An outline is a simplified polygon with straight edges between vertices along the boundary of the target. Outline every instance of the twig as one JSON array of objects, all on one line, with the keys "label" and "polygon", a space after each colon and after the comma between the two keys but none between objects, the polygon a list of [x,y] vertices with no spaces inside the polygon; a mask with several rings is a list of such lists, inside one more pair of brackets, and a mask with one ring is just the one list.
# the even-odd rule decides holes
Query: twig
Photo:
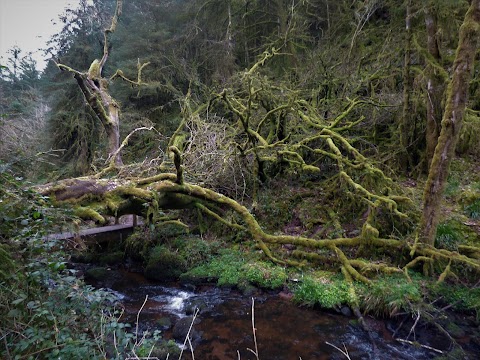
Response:
[{"label": "twig", "polygon": [[135,337],[136,341],[135,345],[139,344],[138,343],[138,334],[139,322],[139,318],[140,314],[144,307],[148,299],[148,294],[147,294],[143,303],[137,314],[136,321],[136,328]]},{"label": "twig", "polygon": [[326,344],[336,349],[342,353],[348,360],[351,360],[350,355],[349,357],[348,351],[344,343],[343,342],[344,350],[341,349],[333,344],[329,342],[326,342]]},{"label": "twig", "polygon": [[192,321],[191,323],[185,339],[178,360],[182,360],[181,359],[183,355],[183,352],[185,348],[187,341],[188,341],[191,348],[192,356],[193,358],[193,350],[190,339],[189,338],[194,323],[199,312],[199,310],[197,307],[193,316]]},{"label": "twig", "polygon": [[408,340],[397,338],[394,340],[401,342],[409,344],[415,346],[419,346],[426,349],[431,350],[440,354],[443,354],[443,351],[440,350],[426,345],[419,344],[418,342],[413,342]]},{"label": "twig", "polygon": [[193,345],[192,345],[190,337],[187,336],[188,343],[191,351],[192,359],[193,360],[195,360],[193,348]]},{"label": "twig", "polygon": [[256,334],[255,320],[254,311],[254,299],[252,296],[252,327],[253,337],[254,341],[255,351],[249,348],[247,348],[247,350],[254,354],[257,360],[259,360],[258,349]]},{"label": "twig", "polygon": [[417,324],[420,319],[421,316],[420,311],[417,311],[417,316],[414,323],[409,332],[407,336],[407,340],[409,338],[413,331],[413,336],[414,340],[416,339],[415,330],[415,328]]}]

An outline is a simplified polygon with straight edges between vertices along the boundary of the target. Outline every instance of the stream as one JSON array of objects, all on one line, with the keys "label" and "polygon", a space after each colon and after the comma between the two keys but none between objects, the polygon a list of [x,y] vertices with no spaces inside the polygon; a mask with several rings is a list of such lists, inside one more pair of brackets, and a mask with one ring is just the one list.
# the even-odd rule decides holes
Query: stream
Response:
[{"label": "stream", "polygon": [[[191,323],[194,310],[199,307],[200,312],[195,321],[191,335],[195,358],[206,360],[241,359],[255,359],[254,355],[249,349],[255,349],[252,331],[252,298],[234,290],[209,286],[201,287],[183,287],[178,284],[161,284],[149,281],[140,274],[121,270],[110,270],[107,278],[100,281],[89,281],[93,286],[112,289],[126,309],[121,321],[135,324],[138,312],[143,305],[139,318],[139,329],[152,331],[161,330],[163,339],[174,339],[181,344]],[[372,342],[366,332],[359,327],[354,317],[350,317],[340,314],[296,306],[289,300],[277,294],[254,294],[254,312],[259,358],[264,360],[303,359],[347,359],[340,351],[327,343],[334,345],[343,350],[346,348],[351,359],[375,359]],[[441,354],[432,350],[399,342],[391,337],[397,325],[394,321],[365,318],[373,331],[373,337],[377,350],[377,359],[432,359]],[[416,334],[418,342],[436,349],[448,350],[449,341],[444,338],[428,336],[428,329],[420,329]],[[191,359],[190,351],[186,351],[182,359]]]}]

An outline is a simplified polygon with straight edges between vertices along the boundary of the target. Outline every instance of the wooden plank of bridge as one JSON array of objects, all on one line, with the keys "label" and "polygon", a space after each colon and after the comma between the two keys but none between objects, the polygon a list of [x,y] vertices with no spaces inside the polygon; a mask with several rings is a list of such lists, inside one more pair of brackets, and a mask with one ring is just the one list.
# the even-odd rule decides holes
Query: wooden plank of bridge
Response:
[{"label": "wooden plank of bridge", "polygon": [[131,229],[135,226],[132,224],[121,224],[117,225],[113,225],[81,230],[78,232],[69,232],[53,234],[46,235],[44,238],[46,240],[63,240],[72,239],[76,236],[84,237],[93,236],[103,233],[113,232],[120,231],[126,229]]}]

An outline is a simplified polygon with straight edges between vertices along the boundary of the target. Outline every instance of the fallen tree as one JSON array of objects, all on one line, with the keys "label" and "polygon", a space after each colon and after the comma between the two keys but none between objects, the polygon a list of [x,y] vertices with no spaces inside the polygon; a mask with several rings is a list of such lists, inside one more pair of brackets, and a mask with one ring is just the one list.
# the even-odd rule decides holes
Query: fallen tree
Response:
[{"label": "fallen tree", "polygon": [[[342,237],[331,239],[320,239],[287,235],[273,235],[266,232],[247,208],[235,200],[210,189],[191,183],[184,182],[181,155],[177,148],[169,148],[175,158],[176,173],[162,173],[148,178],[130,179],[99,179],[92,177],[69,179],[41,186],[36,189],[43,194],[50,196],[57,204],[64,203],[72,204],[80,217],[92,219],[101,224],[106,222],[105,215],[118,216],[125,214],[136,214],[144,217],[150,222],[155,222],[159,210],[197,208],[235,231],[242,230],[247,232],[255,241],[268,258],[277,263],[295,266],[304,266],[309,262],[322,265],[335,266],[352,279],[366,283],[370,283],[369,274],[378,272],[389,273],[403,272],[408,278],[408,270],[422,263],[427,273],[441,265],[443,269],[437,281],[444,281],[447,276],[456,276],[452,267],[458,264],[480,273],[480,260],[477,255],[480,250],[473,247],[460,247],[459,252],[437,249],[430,245],[389,238],[380,237],[379,232],[373,225],[375,212],[373,208],[365,220],[359,235],[354,237]],[[347,257],[347,250],[366,246],[371,251],[382,248],[385,253],[390,253],[391,262],[371,262]],[[288,255],[279,244],[294,244],[298,249]],[[229,211],[235,214],[234,220],[228,220],[225,214]],[[399,211],[392,207],[392,212]]]}]

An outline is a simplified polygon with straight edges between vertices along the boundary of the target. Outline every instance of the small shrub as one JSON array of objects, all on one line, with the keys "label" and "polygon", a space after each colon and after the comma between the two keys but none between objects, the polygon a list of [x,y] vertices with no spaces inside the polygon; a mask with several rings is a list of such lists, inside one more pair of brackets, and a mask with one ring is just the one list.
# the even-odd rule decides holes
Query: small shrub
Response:
[{"label": "small shrub", "polygon": [[457,178],[451,177],[449,177],[447,181],[447,183],[445,191],[445,196],[450,197],[451,197],[457,194],[459,190],[460,186],[460,182]]}]

